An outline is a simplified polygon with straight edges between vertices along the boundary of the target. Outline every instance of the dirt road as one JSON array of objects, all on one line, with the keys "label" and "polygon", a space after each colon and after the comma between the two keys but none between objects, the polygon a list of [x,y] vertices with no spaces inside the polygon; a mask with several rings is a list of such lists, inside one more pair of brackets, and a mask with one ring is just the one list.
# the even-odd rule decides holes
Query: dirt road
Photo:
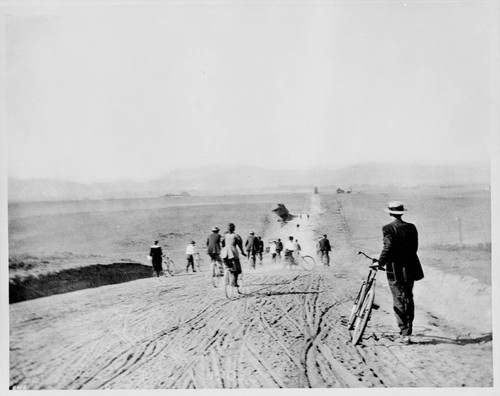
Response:
[{"label": "dirt road", "polygon": [[[433,311],[431,304],[423,306],[417,299],[414,345],[402,345],[394,342],[397,332],[390,296],[383,274],[379,276],[377,301],[381,308],[374,312],[361,345],[353,346],[345,323],[354,297],[367,269],[349,248],[340,210],[332,221],[338,224],[336,234],[328,236],[336,243],[332,267],[325,269],[318,265],[314,271],[285,270],[280,263],[272,264],[269,257],[253,272],[244,264],[244,289],[240,298],[228,301],[223,290],[212,287],[208,272],[180,275],[169,278],[154,278],[53,296],[10,305],[10,355],[11,361],[10,386],[16,389],[186,388],[429,387],[492,386],[492,332],[444,320]],[[322,210],[320,196],[312,196],[310,204],[303,212],[311,214],[281,227],[278,223],[272,225],[263,239],[293,235],[298,238],[304,252],[315,256],[315,244],[319,233],[317,219]]]}]

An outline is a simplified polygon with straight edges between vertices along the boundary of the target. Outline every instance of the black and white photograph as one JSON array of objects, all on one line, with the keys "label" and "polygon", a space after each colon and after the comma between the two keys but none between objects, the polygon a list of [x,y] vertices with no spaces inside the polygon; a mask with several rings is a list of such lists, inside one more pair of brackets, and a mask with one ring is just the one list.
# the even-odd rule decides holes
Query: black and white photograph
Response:
[{"label": "black and white photograph", "polygon": [[297,0],[16,1],[0,0],[0,199],[1,395],[20,395],[30,391],[106,391],[116,394],[216,394],[228,390],[237,394],[315,394],[357,394],[494,395],[499,389],[498,303],[498,207],[500,148],[500,1]]}]

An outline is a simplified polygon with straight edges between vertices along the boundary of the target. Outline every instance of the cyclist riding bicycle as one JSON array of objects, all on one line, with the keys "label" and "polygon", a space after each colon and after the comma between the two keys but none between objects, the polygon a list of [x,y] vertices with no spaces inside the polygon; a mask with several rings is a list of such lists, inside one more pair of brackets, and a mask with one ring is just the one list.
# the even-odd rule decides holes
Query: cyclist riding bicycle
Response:
[{"label": "cyclist riding bicycle", "polygon": [[243,243],[241,237],[235,233],[235,226],[233,223],[229,223],[228,227],[228,231],[226,232],[222,241],[223,249],[221,253],[221,257],[224,261],[225,266],[233,272],[234,276],[234,283],[232,286],[238,287],[238,275],[242,272],[239,257],[239,250],[242,255],[246,257],[246,255],[243,249]]},{"label": "cyclist riding bicycle", "polygon": [[206,244],[207,246],[207,252],[211,259],[212,269],[212,273],[214,273],[214,266],[218,266],[216,267],[219,272],[222,272],[222,261],[220,256],[221,248],[222,238],[218,231],[220,231],[218,227],[211,228],[212,233],[208,236]]},{"label": "cyclist riding bicycle", "polygon": [[285,262],[286,262],[290,265],[295,264],[295,253],[297,249],[297,245],[294,241],[294,237],[290,235],[288,241],[285,242],[284,247],[284,254]]}]

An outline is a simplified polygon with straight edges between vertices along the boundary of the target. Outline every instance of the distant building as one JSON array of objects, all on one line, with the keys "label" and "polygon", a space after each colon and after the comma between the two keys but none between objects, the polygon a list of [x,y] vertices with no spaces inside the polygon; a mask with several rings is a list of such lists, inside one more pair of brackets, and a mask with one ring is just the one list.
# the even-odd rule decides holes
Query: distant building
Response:
[{"label": "distant building", "polygon": [[190,195],[190,194],[184,191],[178,194],[175,194],[171,193],[163,195],[163,197],[169,198],[172,197],[189,197]]}]

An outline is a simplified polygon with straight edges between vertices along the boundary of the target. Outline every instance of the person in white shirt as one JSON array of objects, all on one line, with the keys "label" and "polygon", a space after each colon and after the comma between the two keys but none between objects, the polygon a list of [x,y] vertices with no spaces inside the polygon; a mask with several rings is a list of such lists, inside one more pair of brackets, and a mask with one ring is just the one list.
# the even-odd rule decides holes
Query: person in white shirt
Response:
[{"label": "person in white shirt", "polygon": [[186,248],[186,252],[187,262],[186,271],[186,273],[191,265],[193,272],[196,272],[194,268],[194,263],[195,245],[195,241],[191,241],[191,242]]}]

